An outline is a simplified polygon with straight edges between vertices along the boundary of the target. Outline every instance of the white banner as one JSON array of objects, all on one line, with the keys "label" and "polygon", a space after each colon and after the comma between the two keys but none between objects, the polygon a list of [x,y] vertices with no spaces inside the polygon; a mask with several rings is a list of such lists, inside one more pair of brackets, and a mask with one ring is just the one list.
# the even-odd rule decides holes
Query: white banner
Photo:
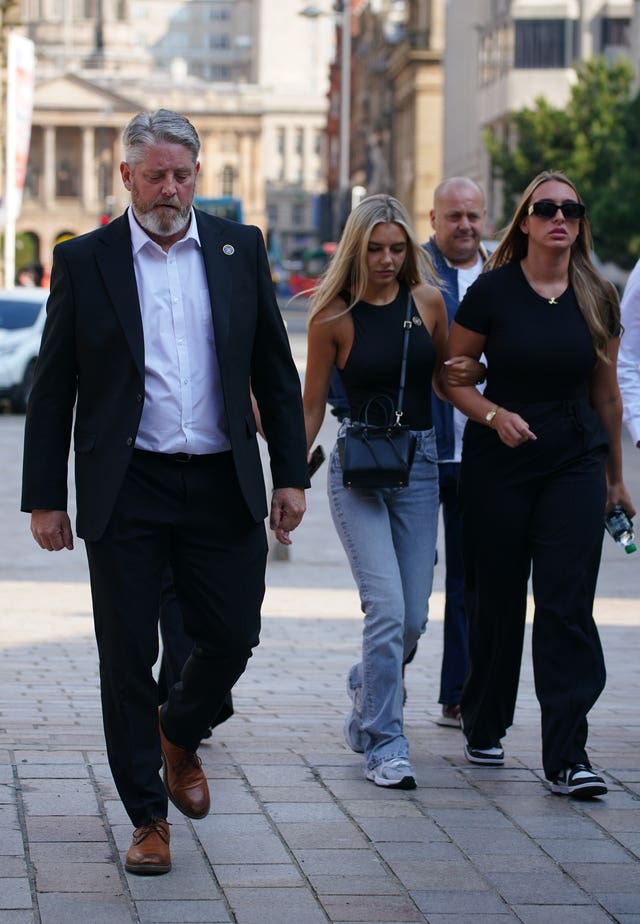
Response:
[{"label": "white banner", "polygon": [[4,201],[5,245],[5,286],[13,287],[15,272],[15,225],[20,213],[29,152],[35,80],[35,47],[33,41],[10,32],[8,39],[7,66],[6,141],[6,165]]}]

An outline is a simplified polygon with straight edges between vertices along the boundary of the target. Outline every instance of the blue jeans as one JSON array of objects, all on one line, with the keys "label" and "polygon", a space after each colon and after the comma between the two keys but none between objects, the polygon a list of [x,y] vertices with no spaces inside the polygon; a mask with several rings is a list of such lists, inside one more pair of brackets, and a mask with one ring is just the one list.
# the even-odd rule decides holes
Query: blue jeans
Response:
[{"label": "blue jeans", "polygon": [[409,744],[403,732],[402,665],[426,627],[434,565],[439,497],[436,447],[434,430],[416,431],[417,445],[409,484],[406,488],[350,489],[343,487],[340,460],[335,446],[331,454],[328,478],[328,494],[335,527],[346,552],[359,592],[364,618],[362,660],[351,669],[349,683],[352,688],[362,685],[361,737],[368,769],[394,757],[409,757]]}]

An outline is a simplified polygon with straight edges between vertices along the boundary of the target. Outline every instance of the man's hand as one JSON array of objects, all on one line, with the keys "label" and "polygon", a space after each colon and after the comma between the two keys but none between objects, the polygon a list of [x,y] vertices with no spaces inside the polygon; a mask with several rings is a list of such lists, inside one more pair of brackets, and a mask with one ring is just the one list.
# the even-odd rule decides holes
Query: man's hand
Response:
[{"label": "man's hand", "polygon": [[292,544],[288,534],[300,524],[306,508],[305,491],[300,488],[279,488],[274,490],[271,503],[270,522],[270,528],[275,531],[277,540],[285,545]]},{"label": "man's hand", "polygon": [[484,381],[486,374],[486,366],[477,360],[467,356],[455,356],[445,361],[443,371],[445,378],[445,382],[450,386],[456,387],[463,386],[474,386],[480,384]]},{"label": "man's hand", "polygon": [[73,534],[69,517],[65,511],[38,509],[31,512],[31,531],[35,540],[41,548],[50,551],[57,551],[65,548],[69,550],[73,550]]}]

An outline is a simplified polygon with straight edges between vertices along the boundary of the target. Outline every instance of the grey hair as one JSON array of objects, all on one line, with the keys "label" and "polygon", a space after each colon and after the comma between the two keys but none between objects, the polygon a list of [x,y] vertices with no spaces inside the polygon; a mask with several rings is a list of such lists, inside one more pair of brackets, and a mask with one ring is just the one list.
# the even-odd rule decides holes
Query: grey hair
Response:
[{"label": "grey hair", "polygon": [[181,145],[189,149],[194,165],[197,161],[200,149],[200,139],[194,127],[187,118],[171,110],[159,109],[154,111],[139,113],[131,119],[123,131],[122,140],[124,159],[129,166],[133,167],[143,160],[145,150],[148,146],[161,142]]}]

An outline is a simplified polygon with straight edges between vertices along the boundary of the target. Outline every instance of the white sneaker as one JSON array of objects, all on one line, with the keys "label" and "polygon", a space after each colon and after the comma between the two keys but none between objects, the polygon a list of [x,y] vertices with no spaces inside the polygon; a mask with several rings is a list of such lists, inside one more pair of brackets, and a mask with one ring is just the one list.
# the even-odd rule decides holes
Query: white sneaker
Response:
[{"label": "white sneaker", "polygon": [[382,762],[373,768],[366,770],[366,778],[379,786],[391,788],[395,788],[408,790],[416,788],[416,782],[413,770],[407,758],[400,757],[396,757]]},{"label": "white sneaker", "polygon": [[436,718],[436,724],[440,726],[447,727],[461,728],[461,710],[460,705],[455,705],[443,704],[442,706],[441,715]]},{"label": "white sneaker", "polygon": [[345,719],[343,731],[346,743],[355,753],[364,753],[364,745],[362,739],[362,734],[360,726],[360,719],[355,709],[353,707]]}]

